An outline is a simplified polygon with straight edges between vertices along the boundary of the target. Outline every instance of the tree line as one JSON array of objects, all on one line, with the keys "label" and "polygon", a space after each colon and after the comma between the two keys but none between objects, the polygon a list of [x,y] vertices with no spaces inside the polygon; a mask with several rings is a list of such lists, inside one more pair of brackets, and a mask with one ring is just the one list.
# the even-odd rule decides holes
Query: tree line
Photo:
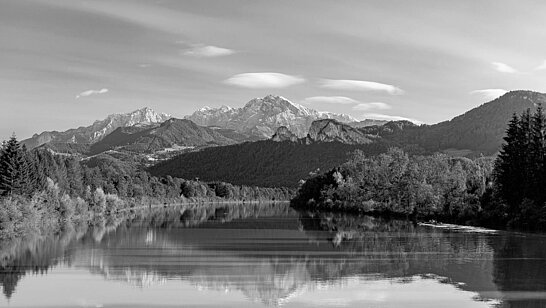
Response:
[{"label": "tree line", "polygon": [[292,201],[296,206],[330,210],[353,211],[408,216],[413,215],[423,218],[442,218],[453,222],[472,223],[481,210],[480,199],[491,185],[492,159],[483,157],[473,160],[466,158],[454,158],[441,153],[429,156],[409,155],[399,148],[391,148],[388,152],[375,156],[368,156],[358,150],[349,161],[323,174],[318,174],[306,180],[299,189],[296,198]]},{"label": "tree line", "polygon": [[206,202],[216,202],[228,200],[253,201],[289,200],[293,193],[289,188],[264,188],[253,186],[239,186],[219,181],[211,182],[204,182],[197,179],[189,180],[168,176],[162,177],[151,176],[148,172],[139,168],[136,162],[122,161],[106,154],[84,159],[71,155],[60,155],[49,150],[40,148],[29,151],[13,136],[2,144],[0,151],[0,239],[15,238],[30,232],[50,233],[60,231],[73,221],[87,221],[91,215],[104,215],[120,209],[155,203]]},{"label": "tree line", "polygon": [[374,156],[368,156],[358,151],[345,163],[325,173],[315,175],[309,178],[301,185],[293,202],[295,206],[334,210],[403,215],[453,222],[502,228],[506,227],[533,230],[546,230],[546,134],[546,119],[542,107],[539,106],[533,114],[529,109],[520,115],[514,114],[508,125],[500,153],[496,158],[480,157],[473,159],[453,157],[443,154],[436,154],[427,156],[406,154],[402,149],[392,148],[386,153]]}]

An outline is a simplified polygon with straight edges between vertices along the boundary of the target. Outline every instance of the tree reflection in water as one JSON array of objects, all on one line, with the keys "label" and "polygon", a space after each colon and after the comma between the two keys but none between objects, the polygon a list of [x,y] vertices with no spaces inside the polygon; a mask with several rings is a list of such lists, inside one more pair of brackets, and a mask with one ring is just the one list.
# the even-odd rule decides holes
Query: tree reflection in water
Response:
[{"label": "tree reflection in water", "polygon": [[543,307],[546,303],[543,291],[546,287],[546,253],[543,249],[546,238],[538,235],[503,233],[494,234],[461,232],[418,226],[410,222],[344,214],[295,212],[287,204],[206,206],[190,208],[172,208],[131,213],[128,217],[112,217],[94,222],[91,227],[73,227],[61,236],[27,241],[9,246],[3,250],[0,274],[0,284],[7,299],[13,293],[19,280],[27,273],[46,274],[51,267],[60,266],[85,269],[106,279],[123,281],[141,287],[161,284],[170,279],[187,280],[199,289],[239,291],[250,300],[270,305],[281,305],[304,291],[333,288],[344,288],[351,280],[370,281],[388,280],[402,284],[424,279],[450,284],[459,289],[476,293],[476,300],[502,300],[501,307]]}]

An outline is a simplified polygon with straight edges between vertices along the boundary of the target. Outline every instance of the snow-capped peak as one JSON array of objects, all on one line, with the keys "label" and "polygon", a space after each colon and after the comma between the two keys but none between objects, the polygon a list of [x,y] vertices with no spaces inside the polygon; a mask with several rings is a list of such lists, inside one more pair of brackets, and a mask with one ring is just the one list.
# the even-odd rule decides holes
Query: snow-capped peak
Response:
[{"label": "snow-capped peak", "polygon": [[92,143],[98,141],[111,132],[120,127],[126,127],[138,125],[145,125],[161,123],[172,117],[169,114],[159,113],[148,107],[145,107],[128,113],[118,114],[110,114],[105,119],[95,121],[92,125],[85,127],[81,127],[63,132],[44,132],[25,141],[31,148],[35,147],[47,142],[59,142],[82,143]]},{"label": "snow-capped peak", "polygon": [[161,123],[167,120],[171,117],[169,114],[155,112],[154,110],[148,107],[143,107],[143,108],[124,114],[112,114],[102,121],[97,121],[92,125],[93,131],[91,141],[97,141],[119,127],[127,127],[137,125],[148,124]]},{"label": "snow-capped peak", "polygon": [[199,125],[229,128],[242,133],[269,138],[280,126],[285,126],[299,136],[304,136],[314,120],[325,118],[335,119],[342,122],[351,122],[356,120],[350,116],[331,113],[320,112],[295,103],[284,97],[270,94],[262,98],[255,98],[246,103],[242,108],[233,108],[225,106],[217,108],[202,108],[186,118],[194,122]]}]

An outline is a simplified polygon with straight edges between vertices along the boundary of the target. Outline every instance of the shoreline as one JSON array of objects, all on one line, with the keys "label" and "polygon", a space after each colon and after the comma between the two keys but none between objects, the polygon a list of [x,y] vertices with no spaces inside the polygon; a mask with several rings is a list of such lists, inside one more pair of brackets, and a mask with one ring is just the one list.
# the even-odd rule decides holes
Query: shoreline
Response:
[{"label": "shoreline", "polygon": [[234,205],[241,204],[239,205],[254,204],[275,204],[290,203],[290,200],[252,200],[248,201],[236,200],[229,200],[223,201],[217,200],[209,201],[201,200],[203,201],[198,201],[175,203],[170,203],[166,202],[162,204],[160,203],[131,207],[115,210],[114,213],[118,213],[125,212],[133,210],[148,209],[167,208],[171,207],[184,206],[211,205]]}]

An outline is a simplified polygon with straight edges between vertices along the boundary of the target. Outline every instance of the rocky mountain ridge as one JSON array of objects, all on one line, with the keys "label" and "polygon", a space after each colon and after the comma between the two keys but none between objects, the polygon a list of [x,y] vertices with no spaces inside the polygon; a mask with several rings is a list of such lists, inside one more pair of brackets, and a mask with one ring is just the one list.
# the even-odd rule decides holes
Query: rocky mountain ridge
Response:
[{"label": "rocky mountain ridge", "polygon": [[203,107],[191,115],[184,117],[199,125],[206,126],[211,126],[232,129],[238,132],[266,139],[273,135],[279,127],[284,126],[299,137],[305,137],[312,122],[319,119],[333,119],[343,122],[357,122],[357,120],[348,115],[317,111],[292,102],[281,96],[269,95],[263,98],[257,98],[250,100],[243,108],[233,108],[225,106],[218,108]]},{"label": "rocky mountain ridge", "polygon": [[[365,120],[357,123],[347,116],[335,115],[338,119],[332,119],[333,114],[325,114],[291,102],[282,97],[269,95],[264,98],[253,99],[242,108],[231,108],[226,106],[219,108],[203,107],[185,120],[175,119],[171,120],[170,125],[161,125],[171,117],[165,114],[159,114],[147,107],[130,113],[110,116],[87,127],[82,127],[61,132],[44,132],[22,142],[31,148],[45,144],[53,150],[64,153],[97,153],[99,149],[106,150],[114,149],[135,150],[140,153],[192,147],[198,148],[266,139],[266,135],[274,141],[289,141],[307,144],[318,142],[330,142],[335,141],[348,144],[364,144],[380,142],[394,146],[413,149],[420,153],[432,153],[437,151],[459,155],[491,155],[498,151],[509,120],[513,113],[520,113],[527,108],[534,109],[538,104],[546,103],[546,94],[529,91],[513,91],[475,108],[451,120],[432,125],[416,125],[410,121],[377,122]],[[192,123],[194,117],[201,121],[201,125]],[[358,127],[367,123],[377,125]]]},{"label": "rocky mountain ridge", "polygon": [[[333,119],[321,119],[319,120],[313,121],[306,136],[302,138],[299,138],[285,126],[280,127],[271,138],[272,141],[279,142],[288,141],[308,144],[316,142],[338,142],[348,144],[368,144],[374,141],[376,136],[370,134],[366,131],[362,129],[356,128],[349,124],[342,123]],[[400,125],[397,121],[385,124],[396,126]],[[382,126],[374,126],[377,127],[384,127]]]},{"label": "rocky mountain ridge", "polygon": [[171,118],[160,124],[155,124],[139,127],[120,127],[110,134],[101,140],[91,145],[89,154],[94,155],[105,151],[114,149],[118,150],[122,149],[127,151],[139,153],[153,153],[157,151],[172,149],[173,150],[185,148],[197,148],[207,146],[217,146],[234,144],[239,142],[222,134],[222,131],[218,131],[210,128],[200,126],[188,120],[182,119]]},{"label": "rocky mountain ridge", "polygon": [[281,142],[286,141],[297,142],[298,140],[298,136],[293,133],[285,126],[280,126],[277,130],[270,140],[272,140],[276,142]]},{"label": "rocky mountain ridge", "polygon": [[339,142],[349,144],[367,144],[373,142],[363,132],[358,129],[346,124],[344,124],[332,119],[324,119],[322,120],[318,120],[313,122],[309,130],[307,137],[315,142]]},{"label": "rocky mountain ridge", "polygon": [[55,131],[48,131],[38,134],[34,134],[31,138],[21,141],[30,149],[40,146],[47,143],[60,143],[89,144],[94,143],[100,140],[115,130],[120,127],[126,127],[161,123],[172,117],[168,114],[162,113],[158,113],[148,107],[144,107],[135,111],[123,114],[114,114],[108,115],[105,119],[95,121],[92,125],[85,127],[81,127],[61,132]]}]

